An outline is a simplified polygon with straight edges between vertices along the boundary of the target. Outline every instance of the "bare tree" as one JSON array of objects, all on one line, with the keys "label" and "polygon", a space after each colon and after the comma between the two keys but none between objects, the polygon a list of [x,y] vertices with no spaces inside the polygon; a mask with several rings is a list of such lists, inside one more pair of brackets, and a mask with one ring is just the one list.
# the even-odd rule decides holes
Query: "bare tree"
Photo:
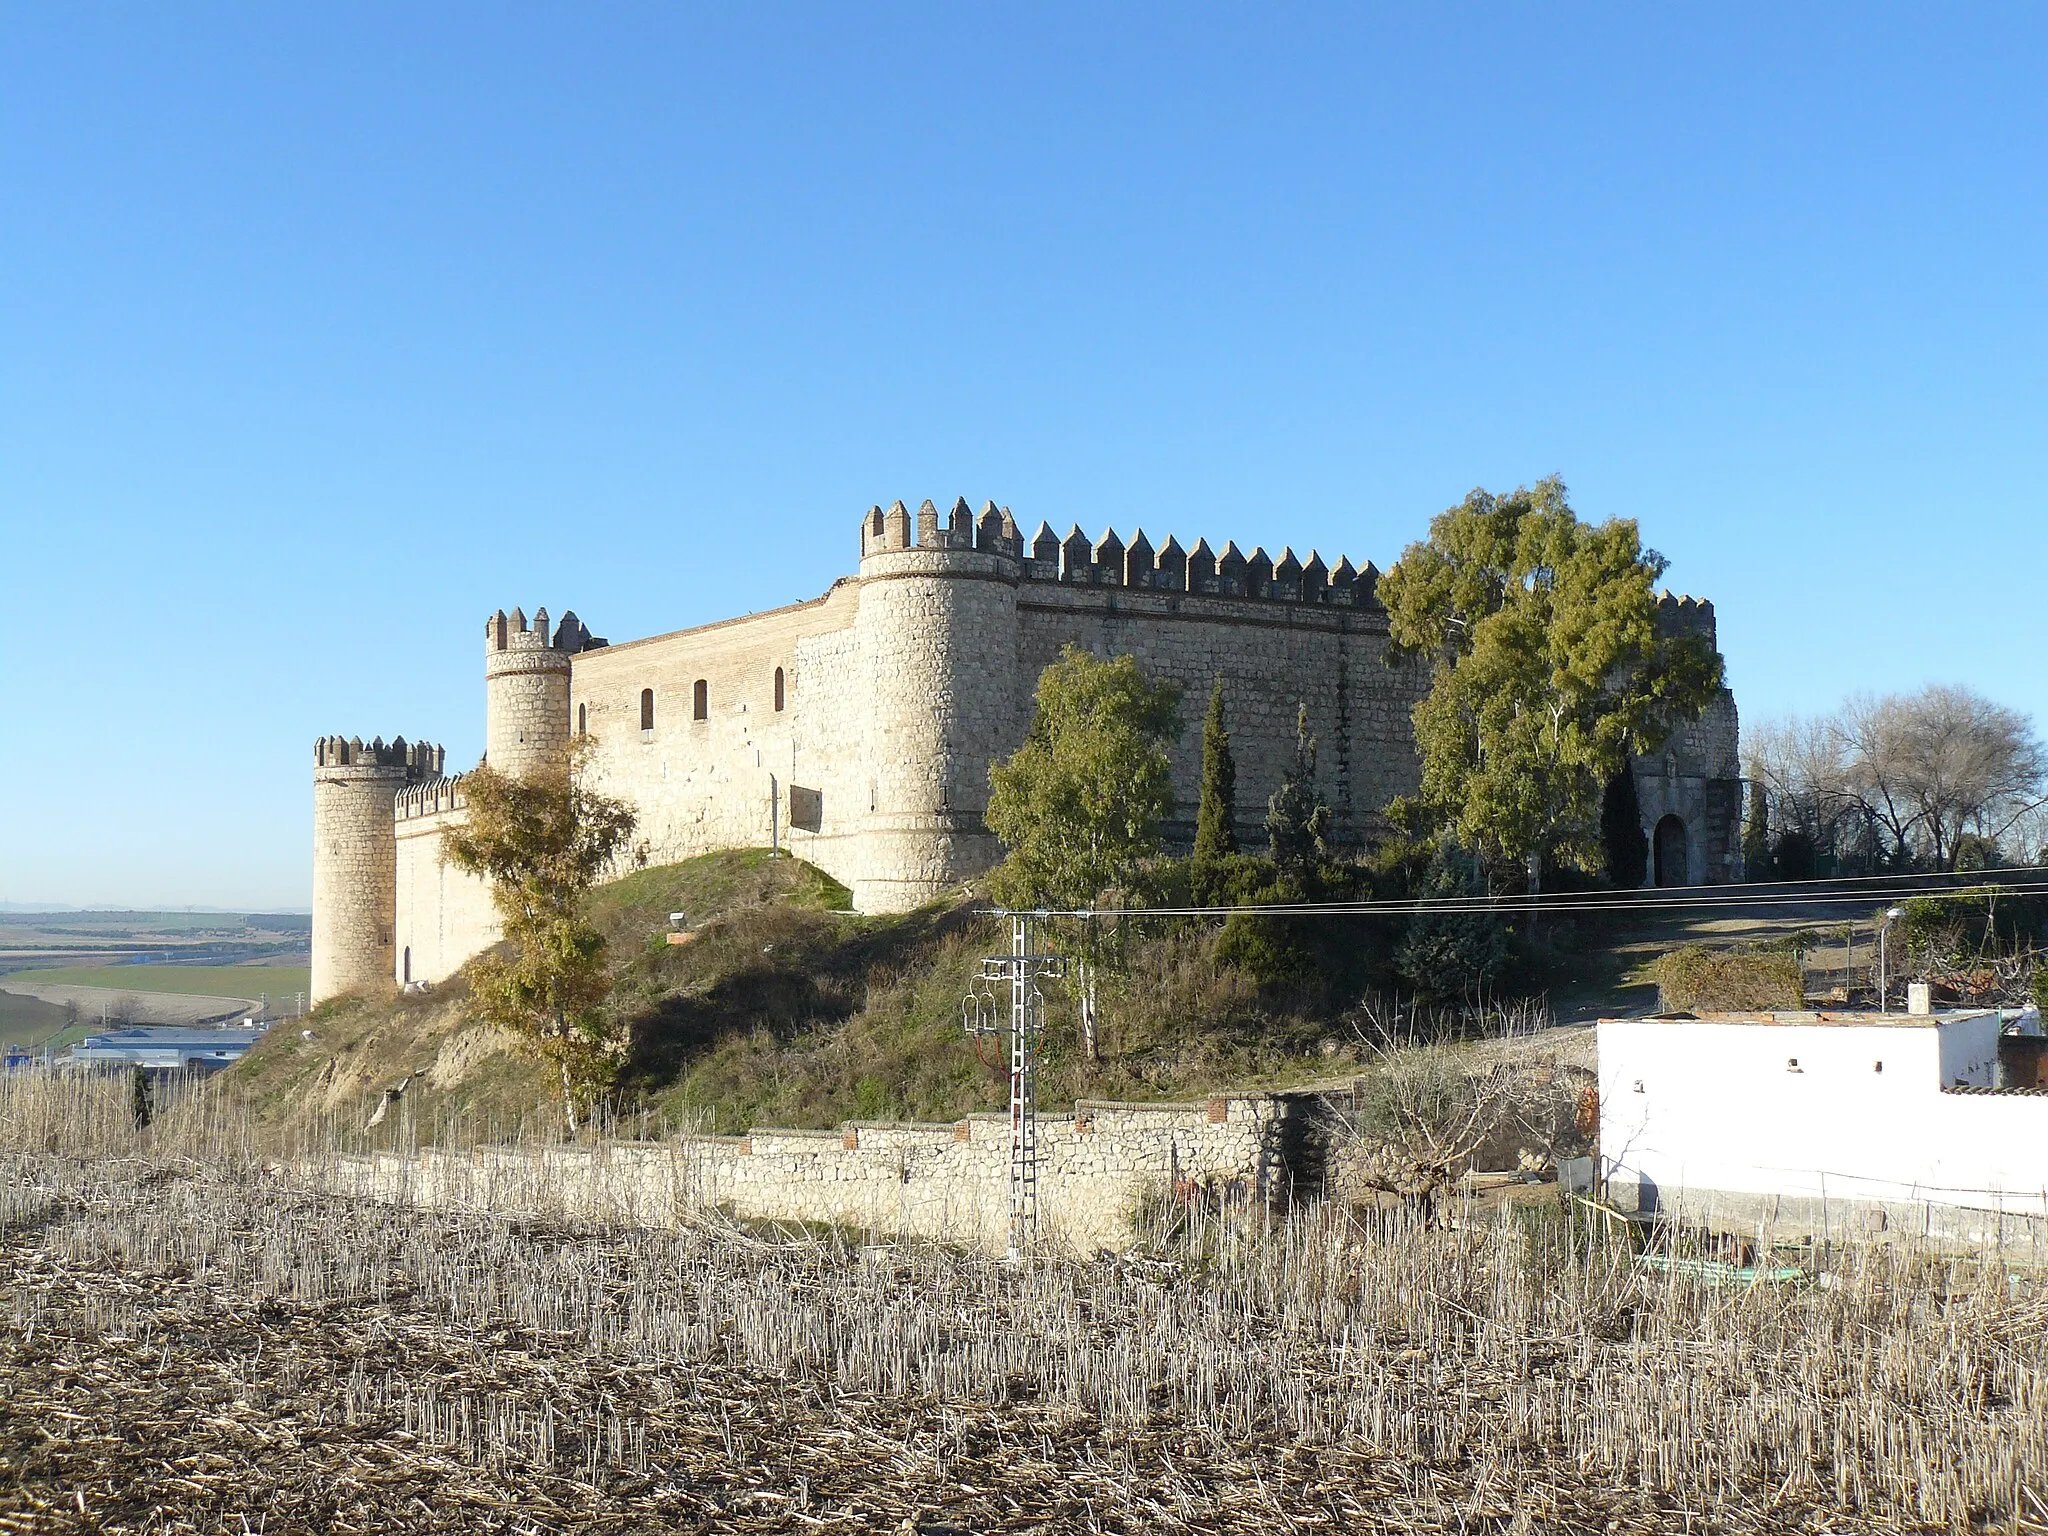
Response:
[{"label": "bare tree", "polygon": [[2028,823],[2043,805],[2048,760],[2026,717],[1958,685],[1931,685],[1914,694],[1852,697],[1833,715],[1775,722],[1752,732],[1747,759],[1749,775],[1770,795],[1776,835],[1798,831],[1845,863],[1890,862],[1952,869],[1966,834],[1995,842]]},{"label": "bare tree", "polygon": [[2023,814],[2042,803],[2042,783],[2048,763],[2026,717],[1960,685],[1930,685],[1914,695],[1852,700],[1839,718],[1852,758],[1851,783],[1901,846],[1915,843],[1935,869],[1953,869],[1958,844],[1967,831],[1997,842]]}]

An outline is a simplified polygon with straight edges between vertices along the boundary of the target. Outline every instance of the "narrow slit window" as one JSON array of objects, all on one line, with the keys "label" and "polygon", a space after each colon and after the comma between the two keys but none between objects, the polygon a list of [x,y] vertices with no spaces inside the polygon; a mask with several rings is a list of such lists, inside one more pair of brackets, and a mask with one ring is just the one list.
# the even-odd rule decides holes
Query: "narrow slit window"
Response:
[{"label": "narrow slit window", "polygon": [[641,690],[640,701],[640,728],[644,731],[651,731],[654,727],[655,712],[654,691],[650,688]]},{"label": "narrow slit window", "polygon": [[579,704],[577,714],[577,732],[579,736],[587,735],[587,704]]},{"label": "narrow slit window", "polygon": [[777,667],[774,672],[773,681],[773,708],[776,713],[784,711],[786,698],[784,669]]},{"label": "narrow slit window", "polygon": [[697,679],[694,685],[693,694],[693,719],[700,721],[708,720],[708,682],[703,679]]}]

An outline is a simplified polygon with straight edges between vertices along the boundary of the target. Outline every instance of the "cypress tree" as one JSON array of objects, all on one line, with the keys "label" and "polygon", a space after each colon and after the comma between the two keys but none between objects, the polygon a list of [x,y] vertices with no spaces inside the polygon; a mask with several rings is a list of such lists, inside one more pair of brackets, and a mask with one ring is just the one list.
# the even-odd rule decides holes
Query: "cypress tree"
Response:
[{"label": "cypress tree", "polygon": [[1761,784],[1752,782],[1750,786],[1750,801],[1743,831],[1742,842],[1746,878],[1751,881],[1766,880],[1771,872],[1771,848],[1769,835],[1767,794]]},{"label": "cypress tree", "polygon": [[1224,723],[1222,679],[1216,677],[1204,725],[1202,771],[1194,855],[1196,862],[1209,864],[1237,853],[1235,788],[1236,776],[1229,735]]},{"label": "cypress tree", "polygon": [[1642,828],[1642,816],[1632,768],[1625,766],[1610,778],[1603,797],[1601,825],[1608,875],[1619,889],[1635,889],[1642,886],[1648,871],[1648,844]]},{"label": "cypress tree", "polygon": [[1332,815],[1316,784],[1317,741],[1310,731],[1305,703],[1298,708],[1296,763],[1284,776],[1280,787],[1269,801],[1266,821],[1271,859],[1284,873],[1308,874],[1330,856],[1328,840]]}]

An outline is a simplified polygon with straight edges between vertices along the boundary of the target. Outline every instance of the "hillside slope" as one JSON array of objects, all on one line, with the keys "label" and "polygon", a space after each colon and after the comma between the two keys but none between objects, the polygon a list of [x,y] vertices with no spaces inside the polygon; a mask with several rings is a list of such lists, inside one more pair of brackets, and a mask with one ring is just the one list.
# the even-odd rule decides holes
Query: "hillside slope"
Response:
[{"label": "hillside slope", "polygon": [[[999,1045],[976,1046],[961,1030],[962,1005],[984,955],[1007,949],[1007,929],[974,913],[972,896],[895,917],[865,917],[843,910],[847,892],[811,866],[748,849],[637,872],[594,893],[589,911],[610,945],[617,1008],[633,1040],[613,1108],[623,1118],[734,1133],[754,1125],[829,1126],[846,1119],[946,1119],[1004,1105],[1008,1083]],[[1122,936],[1122,973],[1099,983],[1103,1060],[1086,1061],[1078,1048],[1075,998],[1053,987],[1040,1097],[1050,1108],[1077,1097],[1180,1098],[1220,1087],[1277,1086],[1344,1073],[1356,1043],[1346,1026],[1262,993],[1217,958],[1214,932],[1182,931]],[[457,1119],[481,1135],[553,1126],[557,1088],[544,1068],[471,1018],[461,977],[420,995],[330,999],[298,1026],[273,1030],[228,1078],[276,1128],[361,1127],[388,1090],[403,1084],[402,1114],[386,1116],[423,1134]],[[668,944],[672,911],[688,913],[689,944]]]}]

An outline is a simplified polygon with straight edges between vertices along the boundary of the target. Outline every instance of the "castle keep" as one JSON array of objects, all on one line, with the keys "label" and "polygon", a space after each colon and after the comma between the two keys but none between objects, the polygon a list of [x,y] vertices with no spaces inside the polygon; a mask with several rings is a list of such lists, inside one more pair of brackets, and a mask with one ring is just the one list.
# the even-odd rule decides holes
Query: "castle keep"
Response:
[{"label": "castle keep", "polygon": [[[1199,784],[1201,709],[1214,679],[1223,679],[1247,846],[1259,846],[1264,803],[1293,761],[1297,709],[1305,704],[1320,745],[1319,777],[1340,842],[1361,842],[1385,803],[1419,784],[1409,712],[1429,683],[1423,663],[1390,664],[1387,619],[1375,596],[1377,569],[1208,544],[1055,534],[1044,523],[1027,542],[1008,510],[960,502],[950,510],[875,507],[860,521],[858,569],[811,602],[618,645],[594,637],[575,616],[497,612],[485,622],[486,760],[503,772],[523,774],[583,736],[594,786],[633,805],[649,861],[662,864],[715,849],[766,845],[773,837],[849,886],[860,911],[902,911],[950,891],[995,862],[1001,850],[983,824],[989,767],[1024,740],[1039,674],[1069,642],[1101,655],[1133,654],[1148,675],[1182,685],[1186,730],[1171,750],[1177,805],[1168,840],[1190,842]],[[441,832],[465,813],[459,778],[446,777],[439,747],[324,737],[315,747],[314,994],[442,979],[497,937],[488,891],[441,859]],[[1725,691],[1704,717],[1634,764],[1655,882],[1704,884],[1736,877],[1739,803],[1735,704]],[[1712,604],[1665,597],[1659,622],[1715,637]]]}]

